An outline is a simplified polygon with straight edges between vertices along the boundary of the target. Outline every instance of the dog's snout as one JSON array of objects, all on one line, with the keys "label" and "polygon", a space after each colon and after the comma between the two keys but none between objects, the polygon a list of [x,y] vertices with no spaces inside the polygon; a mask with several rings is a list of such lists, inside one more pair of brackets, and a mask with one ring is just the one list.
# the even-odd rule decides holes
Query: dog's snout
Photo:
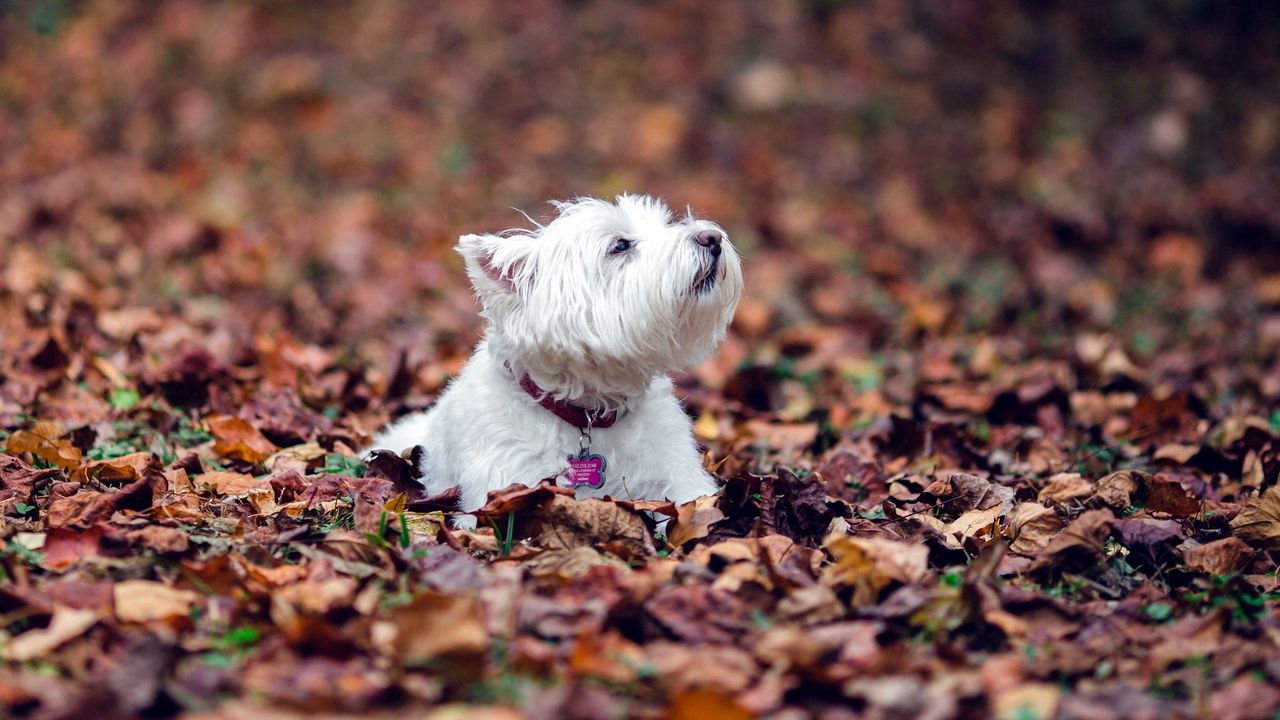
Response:
[{"label": "dog's snout", "polygon": [[700,246],[708,249],[713,256],[719,256],[721,249],[721,244],[723,240],[723,235],[719,231],[713,230],[704,230],[697,233],[694,237],[695,242]]}]

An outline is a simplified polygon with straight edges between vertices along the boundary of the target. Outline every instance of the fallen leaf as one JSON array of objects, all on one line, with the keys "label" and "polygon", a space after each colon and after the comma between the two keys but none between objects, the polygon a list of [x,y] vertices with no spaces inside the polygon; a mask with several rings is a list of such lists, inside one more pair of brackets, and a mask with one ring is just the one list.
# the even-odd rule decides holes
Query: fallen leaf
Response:
[{"label": "fallen leaf", "polygon": [[1095,486],[1078,473],[1060,473],[1049,478],[1045,486],[1041,490],[1038,496],[1039,502],[1044,503],[1063,504],[1088,497],[1095,492]]},{"label": "fallen leaf", "polygon": [[56,498],[49,503],[46,518],[48,528],[78,527],[87,528],[100,521],[109,519],[116,511],[124,509],[143,510],[150,507],[152,500],[152,486],[149,478],[143,477],[113,492],[98,492],[82,490],[72,495]]},{"label": "fallen leaf", "polygon": [[109,459],[90,462],[76,469],[72,476],[73,480],[85,484],[92,479],[104,484],[128,484],[141,477],[149,466],[158,468],[156,460],[150,452],[138,452]]},{"label": "fallen leaf", "polygon": [[269,478],[256,478],[250,475],[242,473],[222,471],[211,471],[202,473],[194,477],[192,481],[197,488],[209,488],[219,494],[231,497],[247,498],[256,491],[264,490],[271,491]]},{"label": "fallen leaf", "polygon": [[728,695],[712,690],[690,690],[675,696],[663,717],[667,720],[706,720],[713,718],[720,720],[748,720],[755,715],[739,705]]},{"label": "fallen leaf", "polygon": [[728,643],[747,628],[747,607],[733,595],[727,592],[703,585],[679,585],[665,588],[645,602],[645,609],[652,618],[672,636],[684,642],[695,643]]},{"label": "fallen leaf", "polygon": [[994,699],[992,709],[997,720],[1049,720],[1057,715],[1062,692],[1058,686],[1046,683],[1023,683],[999,694]]},{"label": "fallen leaf", "polygon": [[149,525],[140,529],[129,531],[127,535],[129,542],[136,545],[140,545],[158,553],[167,554],[179,554],[187,551],[190,545],[188,533],[176,528],[165,527],[158,525]]},{"label": "fallen leaf", "polygon": [[7,514],[17,514],[16,502],[31,504],[37,491],[45,488],[55,479],[63,476],[59,469],[33,469],[14,456],[5,454],[0,456],[0,505]]},{"label": "fallen leaf", "polygon": [[1105,549],[1105,543],[1110,534],[1113,515],[1109,510],[1090,510],[1077,517],[1057,536],[1053,538],[1039,554],[1029,569],[1033,572],[1048,570],[1057,571],[1067,571],[1091,567],[1102,559]]},{"label": "fallen leaf", "polygon": [[1245,569],[1256,553],[1254,549],[1236,537],[1232,536],[1201,545],[1184,549],[1182,554],[1184,561],[1191,569],[1213,575],[1227,575]]},{"label": "fallen leaf", "polygon": [[1172,553],[1173,547],[1186,537],[1181,525],[1175,521],[1146,518],[1121,518],[1113,521],[1112,526],[1121,543],[1126,547],[1138,553],[1138,557],[1143,558],[1153,563],[1161,562]]},{"label": "fallen leaf", "polygon": [[1111,473],[1098,480],[1096,484],[1096,489],[1091,499],[1093,503],[1103,505],[1113,509],[1122,511],[1134,505],[1136,496],[1146,486],[1150,476],[1136,471],[1124,470]]},{"label": "fallen leaf", "polygon": [[861,607],[875,602],[881,591],[893,582],[912,583],[921,579],[927,571],[928,549],[924,544],[901,542],[879,538],[861,538],[833,535],[824,542],[824,547],[833,555],[834,563],[823,569],[822,580],[832,587],[847,587],[853,589],[852,603],[854,607]]},{"label": "fallen leaf", "polygon": [[64,527],[52,528],[47,534],[41,550],[45,567],[56,570],[62,570],[82,560],[95,558],[101,553],[104,537],[114,534],[118,543],[120,539],[119,535],[104,523],[97,523],[84,530]]},{"label": "fallen leaf", "polygon": [[1148,499],[1146,505],[1148,511],[1166,513],[1174,517],[1181,518],[1192,517],[1199,514],[1201,507],[1201,503],[1197,498],[1193,497],[1177,482],[1158,475],[1150,479]]},{"label": "fallen leaf", "polygon": [[681,547],[690,542],[708,536],[713,525],[726,517],[718,506],[719,498],[714,495],[701,497],[679,506],[677,517],[668,529],[668,542],[674,547]]},{"label": "fallen leaf", "polygon": [[1044,549],[1055,536],[1066,526],[1066,522],[1053,510],[1042,505],[1027,502],[1017,505],[1008,520],[1014,538],[1010,544],[1009,549],[1014,552],[1025,555],[1032,556]]},{"label": "fallen leaf", "polygon": [[747,438],[755,442],[762,443],[783,453],[797,451],[812,445],[818,436],[819,426],[815,423],[798,423],[778,424],[760,420],[750,420],[742,424],[741,428]]},{"label": "fallen leaf", "polygon": [[1271,720],[1280,710],[1280,690],[1271,683],[1255,677],[1251,674],[1243,674],[1226,686],[1213,692],[1208,701],[1208,715],[1216,720]]},{"label": "fallen leaf", "polygon": [[1280,485],[1275,485],[1262,494],[1249,499],[1230,523],[1234,535],[1253,547],[1268,551],[1280,551]]},{"label": "fallen leaf", "polygon": [[48,463],[66,469],[74,469],[80,464],[83,453],[66,439],[60,438],[61,428],[55,425],[44,427],[37,426],[34,430],[17,430],[5,440],[6,452],[15,454],[27,452]]},{"label": "fallen leaf", "polygon": [[212,451],[222,456],[253,463],[262,462],[276,452],[277,448],[249,423],[241,418],[226,415],[208,418],[207,424],[216,441]]},{"label": "fallen leaf", "polygon": [[548,549],[570,549],[582,546],[601,546],[625,557],[648,557],[655,553],[653,540],[645,523],[637,513],[626,509],[613,502],[588,498],[580,500],[557,495],[537,512],[541,523],[540,545]]},{"label": "fallen leaf", "polygon": [[173,588],[163,583],[145,580],[125,580],[115,584],[113,588],[113,600],[116,618],[123,622],[143,623],[155,621],[189,617],[192,609],[202,598],[197,592]]},{"label": "fallen leaf", "polygon": [[389,623],[393,632],[390,647],[397,659],[409,665],[416,665],[443,658],[456,662],[471,662],[479,659],[489,649],[490,637],[482,618],[480,606],[472,596],[451,596],[433,592],[422,592],[415,595],[410,603],[394,608],[389,615]]},{"label": "fallen leaf", "polygon": [[98,621],[98,615],[95,611],[86,609],[74,609],[61,606],[55,607],[48,627],[28,631],[13,638],[0,651],[6,659],[15,662],[22,662],[37,659],[46,655],[63,644],[82,635]]}]

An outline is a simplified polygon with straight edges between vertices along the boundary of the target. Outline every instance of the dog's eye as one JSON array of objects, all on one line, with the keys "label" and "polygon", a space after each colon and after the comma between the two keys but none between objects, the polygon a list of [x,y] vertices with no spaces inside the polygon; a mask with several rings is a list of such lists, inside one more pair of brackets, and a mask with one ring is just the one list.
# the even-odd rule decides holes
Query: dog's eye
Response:
[{"label": "dog's eye", "polygon": [[632,241],[623,237],[614,238],[614,242],[609,251],[609,255],[618,255],[630,249],[632,245]]}]

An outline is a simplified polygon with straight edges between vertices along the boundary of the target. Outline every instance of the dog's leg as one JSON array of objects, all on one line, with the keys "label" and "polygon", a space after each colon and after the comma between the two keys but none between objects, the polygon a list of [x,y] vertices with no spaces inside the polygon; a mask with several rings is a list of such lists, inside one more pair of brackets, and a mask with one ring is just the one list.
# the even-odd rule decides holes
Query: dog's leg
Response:
[{"label": "dog's leg", "polygon": [[376,435],[371,444],[364,452],[379,449],[386,449],[398,454],[417,445],[425,445],[430,431],[430,412],[420,412],[403,417]]}]

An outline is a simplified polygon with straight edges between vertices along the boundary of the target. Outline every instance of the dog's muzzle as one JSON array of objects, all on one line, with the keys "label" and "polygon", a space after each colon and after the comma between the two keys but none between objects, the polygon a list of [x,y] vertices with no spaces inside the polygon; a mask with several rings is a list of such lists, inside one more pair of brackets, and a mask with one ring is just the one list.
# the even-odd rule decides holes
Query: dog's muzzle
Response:
[{"label": "dog's muzzle", "polygon": [[719,259],[718,254],[711,258],[705,269],[695,280],[691,290],[694,295],[700,295],[710,291],[714,286],[716,282],[719,268]]}]

